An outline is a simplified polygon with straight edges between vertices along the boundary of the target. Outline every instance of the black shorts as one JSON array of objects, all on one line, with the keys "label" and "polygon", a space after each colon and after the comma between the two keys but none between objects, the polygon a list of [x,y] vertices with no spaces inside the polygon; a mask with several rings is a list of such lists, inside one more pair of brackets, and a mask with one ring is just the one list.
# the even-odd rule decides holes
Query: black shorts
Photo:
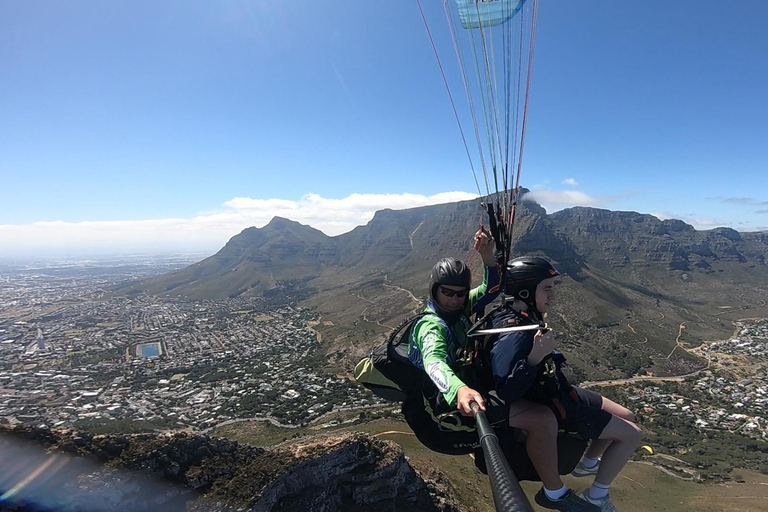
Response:
[{"label": "black shorts", "polygon": [[558,419],[559,427],[569,432],[575,432],[587,439],[598,439],[611,419],[612,414],[602,409],[603,397],[596,393],[573,385],[570,395],[562,397],[557,401],[546,404],[553,410]]},{"label": "black shorts", "polygon": [[[403,403],[402,411],[409,426],[413,431],[419,441],[431,450],[441,453],[453,455],[459,455],[471,453],[480,445],[474,417],[464,416],[455,408],[448,410],[444,407],[436,406],[434,400],[427,399],[422,393],[414,392]],[[486,399],[486,416],[490,424],[495,428],[509,428],[509,406],[497,399]]]}]

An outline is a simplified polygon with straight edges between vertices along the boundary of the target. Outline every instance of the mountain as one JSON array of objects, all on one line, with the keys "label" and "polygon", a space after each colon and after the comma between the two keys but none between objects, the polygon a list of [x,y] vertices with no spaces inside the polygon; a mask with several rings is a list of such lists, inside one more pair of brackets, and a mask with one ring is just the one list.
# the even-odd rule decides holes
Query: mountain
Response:
[{"label": "mountain", "polygon": [[[768,233],[741,233],[725,227],[701,232],[679,220],[660,220],[650,215],[582,207],[576,207],[549,214],[536,202],[524,202],[518,207],[513,238],[513,255],[532,254],[549,257],[564,274],[557,304],[550,316],[577,377],[602,377],[652,373],[684,373],[702,366],[702,362],[683,349],[671,355],[679,341],[688,345],[731,335],[733,319],[751,316],[768,316],[765,298],[768,293]],[[346,369],[400,318],[421,307],[416,299],[425,297],[430,267],[442,256],[464,257],[477,276],[481,269],[480,257],[471,249],[471,235],[486,218],[478,200],[393,211],[380,210],[368,224],[333,238],[291,220],[276,218],[261,229],[249,228],[231,239],[218,253],[187,268],[158,277],[119,286],[117,292],[181,295],[196,299],[262,294],[299,299],[335,325],[327,329],[328,359]]]},{"label": "mountain", "polygon": [[232,239],[215,255],[183,269],[158,277],[143,281],[139,284],[130,283],[118,289],[124,293],[135,293],[138,287],[145,293],[183,295],[193,298],[229,297],[253,295],[271,288],[277,288],[310,280],[320,274],[325,266],[335,261],[338,256],[338,245],[335,240],[316,229],[276,216],[270,223],[260,229],[254,227],[246,229]]},{"label": "mountain", "polygon": [[183,432],[160,434],[121,434],[95,435],[85,432],[28,427],[8,428],[0,425],[0,460],[6,473],[0,483],[0,512],[54,510],[61,512],[86,510],[95,512],[120,510],[133,512],[170,511],[226,512],[231,511],[344,512],[396,510],[406,512],[466,512],[455,499],[455,493],[439,470],[420,472],[412,467],[399,445],[358,432],[298,439],[270,448],[259,448],[208,435]]},{"label": "mountain", "polygon": [[684,271],[701,270],[707,273],[717,271],[712,267],[730,263],[747,264],[746,268],[752,268],[756,265],[764,265],[768,238],[765,233],[741,233],[729,228],[717,228],[706,231],[697,231],[691,226],[679,220],[660,220],[650,215],[644,215],[633,212],[616,212],[594,208],[574,207],[554,213],[550,216],[560,230],[570,238],[585,257],[615,268],[650,268],[653,263],[663,263],[667,270],[680,270]]}]

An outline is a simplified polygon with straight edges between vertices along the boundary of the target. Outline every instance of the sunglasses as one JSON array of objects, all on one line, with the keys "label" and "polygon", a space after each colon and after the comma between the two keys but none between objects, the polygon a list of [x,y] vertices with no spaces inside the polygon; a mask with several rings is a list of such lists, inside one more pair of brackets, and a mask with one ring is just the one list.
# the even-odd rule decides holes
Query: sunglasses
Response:
[{"label": "sunglasses", "polygon": [[455,296],[460,298],[464,297],[468,293],[468,289],[464,288],[465,289],[458,290],[448,289],[441,286],[439,288],[442,294],[448,297],[453,297]]}]

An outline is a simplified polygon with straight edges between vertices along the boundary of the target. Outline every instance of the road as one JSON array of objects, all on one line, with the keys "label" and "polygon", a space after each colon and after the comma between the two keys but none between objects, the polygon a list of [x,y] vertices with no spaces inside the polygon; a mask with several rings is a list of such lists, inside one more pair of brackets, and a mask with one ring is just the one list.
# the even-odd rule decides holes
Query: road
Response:
[{"label": "road", "polygon": [[661,377],[657,376],[638,376],[626,379],[622,379],[599,381],[590,381],[579,384],[579,386],[584,388],[593,387],[598,387],[618,385],[623,385],[641,381],[652,382],[683,382],[685,378],[694,376],[707,369],[703,368],[687,374],[678,376]]}]

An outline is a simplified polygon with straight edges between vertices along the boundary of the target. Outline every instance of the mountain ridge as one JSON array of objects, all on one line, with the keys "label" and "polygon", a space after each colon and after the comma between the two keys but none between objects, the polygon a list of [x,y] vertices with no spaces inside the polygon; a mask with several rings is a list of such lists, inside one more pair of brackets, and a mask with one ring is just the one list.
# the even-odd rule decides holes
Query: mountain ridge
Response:
[{"label": "mountain ridge", "polygon": [[[578,206],[549,214],[537,203],[523,201],[517,209],[511,254],[533,254],[550,258],[564,275],[550,320],[557,327],[576,373],[593,378],[627,376],[640,372],[670,374],[688,371],[704,363],[685,351],[668,358],[678,341],[694,345],[730,333],[730,322],[742,316],[768,316],[765,300],[768,280],[768,233],[742,233],[726,227],[701,232],[680,220],[661,220],[651,215]],[[413,297],[424,299],[430,268],[440,257],[451,256],[465,259],[475,275],[481,275],[482,263],[471,247],[471,236],[486,217],[478,199],[402,210],[380,210],[368,224],[334,238],[289,219],[275,218],[264,228],[249,228],[232,238],[217,254],[184,269],[152,279],[120,285],[116,292],[182,295],[195,299],[263,294],[302,301],[336,326],[323,332],[329,359],[346,370],[392,325],[418,307]],[[685,324],[685,337],[677,335],[681,325]]]}]

